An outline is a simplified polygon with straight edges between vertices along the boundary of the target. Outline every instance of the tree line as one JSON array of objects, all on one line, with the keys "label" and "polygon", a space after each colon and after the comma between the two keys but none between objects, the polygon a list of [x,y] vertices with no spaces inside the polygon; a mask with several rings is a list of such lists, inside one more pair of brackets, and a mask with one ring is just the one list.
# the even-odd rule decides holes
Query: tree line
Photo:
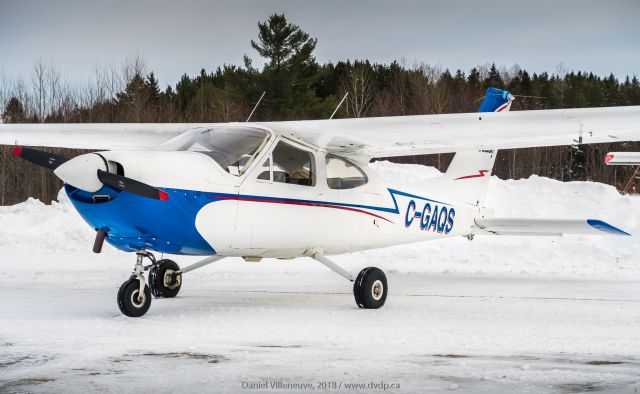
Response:
[{"label": "tree line", "polygon": [[[28,79],[3,76],[0,85],[1,118],[4,123],[211,122],[244,121],[262,94],[267,92],[251,119],[255,121],[319,119],[330,117],[343,96],[348,95],[335,117],[362,117],[474,112],[489,85],[505,89],[518,96],[511,110],[524,110],[631,105],[640,105],[640,83],[635,75],[620,80],[613,75],[601,76],[589,72],[565,70],[561,65],[553,72],[531,73],[517,65],[507,68],[488,64],[475,67],[468,71],[447,69],[424,63],[393,62],[388,64],[371,63],[367,60],[350,60],[320,64],[313,55],[318,41],[281,15],[275,14],[258,24],[258,36],[248,44],[266,63],[258,68],[246,55],[241,65],[223,65],[191,76],[184,74],[177,83],[161,88],[154,73],[140,56],[130,59],[119,67],[96,67],[90,80],[82,84],[66,82],[57,66],[40,59],[36,61]],[[516,179],[536,174],[564,181],[591,180],[624,187],[635,169],[627,167],[605,167],[602,163],[604,155],[611,150],[640,150],[636,142],[563,147],[534,148],[500,151],[493,172],[500,177]],[[47,202],[55,198],[62,183],[48,172],[11,157],[9,147],[4,146],[0,159],[0,205],[12,204],[33,196]],[[389,158],[395,161],[433,165],[444,171],[452,154]],[[62,155],[73,156],[83,151],[50,149]]]}]

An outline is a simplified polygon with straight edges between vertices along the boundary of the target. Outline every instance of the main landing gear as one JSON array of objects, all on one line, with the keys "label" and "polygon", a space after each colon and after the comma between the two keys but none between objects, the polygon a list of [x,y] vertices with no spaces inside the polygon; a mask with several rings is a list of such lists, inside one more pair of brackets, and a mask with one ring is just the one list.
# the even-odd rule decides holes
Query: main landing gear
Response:
[{"label": "main landing gear", "polygon": [[[166,259],[156,260],[153,254],[143,250],[136,252],[137,260],[131,276],[120,288],[117,295],[117,300],[120,311],[125,315],[131,317],[139,317],[144,315],[150,308],[152,297],[159,298],[172,298],[178,296],[182,283],[183,274],[220,260],[224,257],[211,256],[182,269],[172,260]],[[385,303],[388,291],[387,279],[383,271],[375,267],[368,267],[362,270],[355,278],[352,274],[336,264],[321,253],[314,252],[307,255],[320,262],[353,283],[353,292],[355,301],[359,308],[368,309],[377,309],[382,307]],[[149,271],[149,280],[147,285],[144,275],[144,271]],[[146,257],[150,261],[150,265],[144,266],[143,262]]]},{"label": "main landing gear", "polygon": [[377,309],[383,306],[385,303],[388,291],[388,286],[386,276],[383,271],[375,267],[368,267],[361,270],[357,277],[354,279],[352,274],[336,264],[325,256],[319,253],[309,254],[313,258],[347,279],[353,283],[353,292],[355,301],[359,308],[368,309]]},{"label": "main landing gear", "polygon": [[[131,317],[138,317],[142,316],[149,310],[151,303],[152,295],[156,298],[174,298],[179,292],[181,287],[183,274],[222,259],[222,257],[216,256],[209,257],[185,268],[181,269],[174,261],[167,259],[156,260],[154,255],[147,251],[142,250],[135,253],[137,258],[135,267],[129,279],[121,285],[117,295],[117,300],[120,311],[125,315]],[[149,285],[145,284],[144,271],[149,271]],[[151,264],[147,266],[142,265],[144,258],[150,259]]]}]

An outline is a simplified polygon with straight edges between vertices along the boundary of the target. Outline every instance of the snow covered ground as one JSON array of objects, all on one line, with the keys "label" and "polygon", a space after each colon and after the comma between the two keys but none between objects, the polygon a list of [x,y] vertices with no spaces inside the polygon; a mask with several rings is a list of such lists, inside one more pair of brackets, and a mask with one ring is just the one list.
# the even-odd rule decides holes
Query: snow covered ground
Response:
[{"label": "snow covered ground", "polygon": [[[150,312],[140,319],[122,317],[114,300],[118,286],[127,278],[135,258],[107,247],[101,256],[90,252],[94,236],[63,196],[50,207],[33,200],[0,210],[0,392],[84,392],[90,390],[156,392],[414,392],[462,391],[485,392],[581,392],[585,391],[640,392],[640,242],[640,198],[619,195],[611,186],[585,182],[564,183],[542,178],[513,181],[492,180],[487,203],[497,216],[599,218],[632,233],[634,237],[578,236],[560,238],[478,237],[473,241],[460,238],[339,256],[335,260],[354,271],[373,264],[387,271],[391,294],[382,310],[360,310],[355,306],[349,283],[312,260],[246,262],[231,258],[186,275],[179,298],[153,300]],[[437,175],[432,168],[384,163],[373,164],[388,179],[414,179]],[[176,257],[181,266],[196,260]]]}]

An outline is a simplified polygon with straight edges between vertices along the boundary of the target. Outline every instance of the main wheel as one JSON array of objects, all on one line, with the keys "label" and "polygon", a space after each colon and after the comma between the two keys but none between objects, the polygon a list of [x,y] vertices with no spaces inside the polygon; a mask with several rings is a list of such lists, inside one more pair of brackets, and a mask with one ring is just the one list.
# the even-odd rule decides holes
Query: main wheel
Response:
[{"label": "main wheel", "polygon": [[139,317],[144,315],[149,310],[151,303],[151,293],[149,287],[145,284],[143,293],[140,295],[140,283],[137,277],[133,277],[123,283],[118,292],[117,299],[120,311],[125,315],[129,317]]},{"label": "main wheel", "polygon": [[150,284],[152,294],[157,298],[174,298],[179,292],[181,287],[182,277],[181,273],[177,273],[180,269],[178,265],[173,261],[168,259],[164,259],[157,262],[150,272],[149,279],[149,286]]},{"label": "main wheel", "polygon": [[387,280],[383,271],[375,267],[369,267],[360,271],[354,283],[353,292],[356,303],[360,308],[369,309],[377,309],[383,306],[386,300],[388,289]]}]

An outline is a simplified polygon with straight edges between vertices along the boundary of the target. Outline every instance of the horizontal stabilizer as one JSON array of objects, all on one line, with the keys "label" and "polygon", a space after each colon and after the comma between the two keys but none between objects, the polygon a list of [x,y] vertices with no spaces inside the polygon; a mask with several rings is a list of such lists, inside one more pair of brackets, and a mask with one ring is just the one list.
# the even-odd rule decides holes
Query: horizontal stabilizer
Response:
[{"label": "horizontal stabilizer", "polygon": [[474,233],[479,234],[507,235],[546,236],[560,236],[570,234],[577,234],[600,235],[606,234],[617,235],[630,235],[630,234],[607,223],[600,220],[592,219],[536,219],[514,218],[495,218],[483,219],[475,219],[475,222],[478,230]]},{"label": "horizontal stabilizer", "polygon": [[640,165],[640,152],[611,152],[606,155],[604,162],[608,165]]}]

